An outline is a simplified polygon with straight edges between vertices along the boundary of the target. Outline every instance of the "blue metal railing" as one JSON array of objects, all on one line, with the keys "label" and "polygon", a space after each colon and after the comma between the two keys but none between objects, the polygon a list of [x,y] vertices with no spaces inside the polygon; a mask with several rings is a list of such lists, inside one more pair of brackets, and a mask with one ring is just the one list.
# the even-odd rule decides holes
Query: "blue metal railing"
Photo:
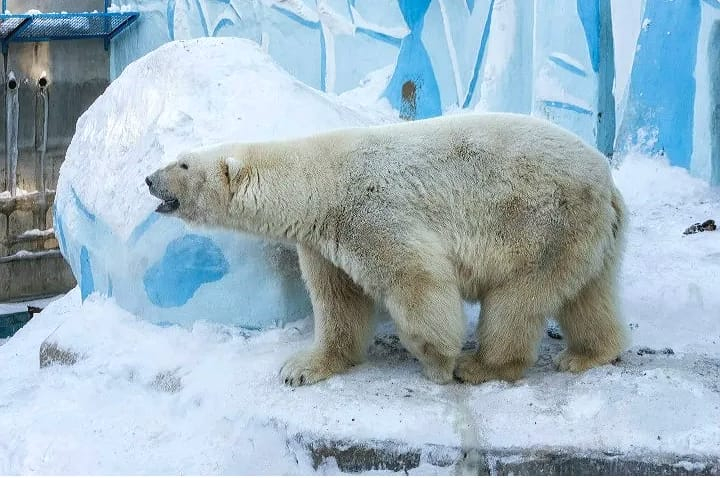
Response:
[{"label": "blue metal railing", "polygon": [[2,0],[2,11],[0,15],[0,41],[2,45],[3,53],[7,53],[10,42],[40,42],[44,41],[101,38],[105,40],[105,48],[108,49],[111,40],[138,19],[140,13],[135,11],[119,12],[108,12],[112,0],[104,0],[104,12],[60,13],[42,13],[6,14],[6,0]]}]

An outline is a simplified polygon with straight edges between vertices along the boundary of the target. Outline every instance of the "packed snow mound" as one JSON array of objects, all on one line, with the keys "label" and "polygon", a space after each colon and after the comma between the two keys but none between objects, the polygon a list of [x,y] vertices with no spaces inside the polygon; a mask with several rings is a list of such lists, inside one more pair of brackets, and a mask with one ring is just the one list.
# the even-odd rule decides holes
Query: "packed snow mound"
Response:
[{"label": "packed snow mound", "polygon": [[187,324],[200,318],[258,328],[304,317],[312,310],[302,283],[294,251],[285,246],[236,233],[189,229],[181,221],[154,213],[158,201],[149,194],[143,180],[150,173],[173,160],[183,150],[226,141],[260,141],[307,135],[331,129],[372,124],[387,120],[387,116],[346,107],[340,100],[305,86],[275,64],[256,44],[243,39],[219,38],[168,43],[129,66],[80,119],[60,172],[55,203],[55,228],[63,255],[70,263],[84,298],[94,291],[113,297],[122,308],[156,322]]}]

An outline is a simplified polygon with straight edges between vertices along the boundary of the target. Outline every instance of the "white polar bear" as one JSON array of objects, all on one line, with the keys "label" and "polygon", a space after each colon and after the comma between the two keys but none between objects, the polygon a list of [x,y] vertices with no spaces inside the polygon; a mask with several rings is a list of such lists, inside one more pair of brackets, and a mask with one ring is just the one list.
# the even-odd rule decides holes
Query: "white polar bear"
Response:
[{"label": "white polar bear", "polygon": [[[196,225],[233,229],[297,244],[300,264],[314,307],[315,341],[312,348],[289,359],[280,373],[286,384],[297,385],[314,383],[362,362],[372,330],[373,301],[384,303],[395,322],[402,342],[421,362],[427,377],[439,383],[451,382],[453,375],[472,384],[494,379],[515,380],[536,360],[537,346],[547,317],[554,316],[562,328],[568,346],[558,359],[559,369],[577,372],[614,360],[624,348],[625,331],[617,316],[617,272],[623,248],[624,205],[613,183],[606,158],[574,135],[544,120],[514,113],[452,116],[420,121],[331,132],[301,139],[249,144],[225,144],[180,155],[177,161],[146,178],[152,194],[163,200],[157,211],[178,216]],[[481,301],[477,351],[460,356],[465,327],[462,300]]]}]

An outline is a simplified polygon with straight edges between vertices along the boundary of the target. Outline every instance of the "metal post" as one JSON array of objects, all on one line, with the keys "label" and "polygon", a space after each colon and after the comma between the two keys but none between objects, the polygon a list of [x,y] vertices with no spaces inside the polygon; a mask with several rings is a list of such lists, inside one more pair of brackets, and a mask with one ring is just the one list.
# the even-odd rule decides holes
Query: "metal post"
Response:
[{"label": "metal post", "polygon": [[46,225],[47,201],[45,162],[47,147],[48,120],[49,114],[48,81],[44,71],[37,84],[38,88],[37,98],[39,103],[36,112],[36,134],[41,135],[35,139],[38,156],[36,183],[39,191],[39,203],[40,201],[39,216],[37,219],[37,225],[39,229],[44,230]]},{"label": "metal post", "polygon": [[[110,39],[109,37],[105,37],[103,41],[104,41],[104,47],[106,51],[109,51],[110,45]],[[108,9],[111,5],[111,0],[104,0],[104,13],[106,14],[108,13]],[[105,28],[105,32],[103,32],[107,34],[109,29],[109,23],[106,15],[104,20]]]},{"label": "metal post", "polygon": [[12,197],[16,196],[17,167],[18,153],[18,125],[19,111],[18,88],[18,83],[15,77],[14,72],[10,71],[7,76],[6,91],[6,171],[7,176],[6,186]]}]

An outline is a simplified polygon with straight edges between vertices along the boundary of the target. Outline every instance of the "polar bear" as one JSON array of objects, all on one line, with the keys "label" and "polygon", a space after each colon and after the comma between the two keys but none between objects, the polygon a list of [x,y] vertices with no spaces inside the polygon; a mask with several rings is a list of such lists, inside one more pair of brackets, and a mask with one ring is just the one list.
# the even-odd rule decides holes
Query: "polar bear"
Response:
[{"label": "polar bear", "polygon": [[[626,333],[618,317],[617,278],[623,247],[625,216],[622,198],[614,185],[606,158],[573,134],[545,120],[513,113],[452,116],[395,124],[334,131],[305,138],[272,142],[218,145],[181,154],[176,161],[145,178],[151,193],[162,200],[156,211],[176,216],[196,225],[237,230],[297,245],[300,266],[314,308],[314,345],[286,361],[280,376],[289,385],[313,384],[363,361],[372,331],[373,303],[382,302],[395,322],[402,344],[421,361],[426,378],[444,384],[456,378],[474,384],[497,379],[515,381],[536,360],[538,344],[548,316],[557,318],[568,344],[557,360],[559,370],[577,372],[612,361],[624,350]],[[460,355],[466,326],[462,300],[481,302],[477,350]]]}]

